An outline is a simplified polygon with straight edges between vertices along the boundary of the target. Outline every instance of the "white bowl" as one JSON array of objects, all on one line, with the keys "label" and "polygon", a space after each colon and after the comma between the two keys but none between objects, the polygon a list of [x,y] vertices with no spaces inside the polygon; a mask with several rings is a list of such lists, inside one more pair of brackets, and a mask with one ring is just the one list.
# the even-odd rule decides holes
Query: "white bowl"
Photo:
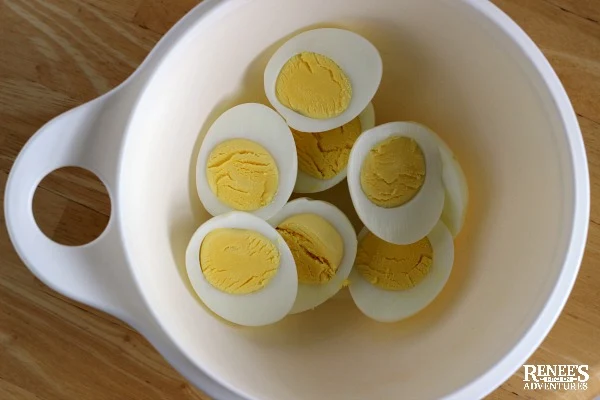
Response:
[{"label": "white bowl", "polygon": [[[5,212],[10,236],[24,262],[39,278],[63,294],[118,316],[143,333],[176,368],[195,384],[218,399],[301,399],[478,398],[490,392],[516,371],[541,342],[560,313],[576,277],[585,242],[589,211],[589,181],[585,153],[577,121],[564,89],[538,48],[510,19],[488,1],[365,0],[204,0],[167,34],[136,73],[117,89],[48,123],[26,145],[13,166],[7,186]],[[275,325],[260,329],[233,327],[212,316],[193,293],[185,273],[184,250],[193,231],[208,217],[196,196],[194,166],[202,135],[220,113],[239,102],[265,101],[261,74],[270,54],[286,37],[306,29],[321,26],[346,27],[366,37],[380,50],[384,65],[383,81],[374,102],[379,123],[395,120],[412,120],[426,124],[447,141],[464,167],[470,187],[470,205],[464,230],[456,242],[456,262],[448,285],[434,303],[412,318],[395,324],[380,324],[363,317],[344,292],[313,311],[292,316]],[[33,220],[31,205],[34,188],[48,172],[66,165],[79,165],[96,173],[109,188],[114,210],[107,230],[96,241],[81,247],[60,246],[44,236]],[[347,211],[352,210],[343,184],[322,195]]]}]

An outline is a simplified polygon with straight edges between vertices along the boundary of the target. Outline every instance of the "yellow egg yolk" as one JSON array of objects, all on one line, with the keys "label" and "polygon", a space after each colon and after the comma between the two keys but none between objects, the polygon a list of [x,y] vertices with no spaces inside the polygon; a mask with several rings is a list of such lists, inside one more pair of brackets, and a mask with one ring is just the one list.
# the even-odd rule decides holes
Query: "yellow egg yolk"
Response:
[{"label": "yellow egg yolk", "polygon": [[419,284],[430,272],[433,261],[433,249],[427,237],[409,245],[397,245],[386,242],[369,232],[359,243],[355,265],[359,273],[369,282],[374,285],[387,290],[407,290]]},{"label": "yellow egg yolk", "polygon": [[331,179],[340,173],[347,165],[350,152],[354,143],[361,133],[362,127],[358,117],[342,126],[328,131],[317,133],[311,133],[301,132],[291,129],[293,134],[297,150],[299,169],[303,172],[317,179]]},{"label": "yellow egg yolk", "polygon": [[260,145],[252,141],[244,139],[232,139],[221,143],[212,150],[208,157],[206,172],[206,177],[210,188],[220,201],[234,209],[244,211],[254,211],[271,203],[277,191],[279,175],[276,162],[268,151]]},{"label": "yellow egg yolk", "polygon": [[200,263],[202,271],[207,281],[216,288],[224,292],[232,294],[247,294],[255,292],[265,287],[277,272],[280,261],[280,254],[274,243],[260,233],[250,230],[227,228],[222,228],[214,230],[207,234],[202,242],[200,250]]},{"label": "yellow egg yolk", "polygon": [[365,158],[361,168],[360,179],[362,190],[369,200],[380,207],[389,208],[397,207],[405,204],[415,197],[424,183],[426,171],[425,157],[420,147],[414,139],[401,136],[395,136],[381,142],[371,149]]},{"label": "yellow egg yolk", "polygon": [[305,284],[324,284],[330,281],[335,275],[341,262],[344,250],[343,241],[339,233],[330,223],[320,216],[308,213],[295,215],[285,220],[276,228],[283,238],[290,249],[296,264],[299,282]]},{"label": "yellow egg yolk", "polygon": [[302,52],[291,57],[283,66],[276,80],[275,89],[277,98],[284,106],[310,118],[319,119],[326,119],[335,117],[341,114],[348,108],[352,95],[352,87],[350,81],[341,68],[331,59],[323,55],[311,52]]}]

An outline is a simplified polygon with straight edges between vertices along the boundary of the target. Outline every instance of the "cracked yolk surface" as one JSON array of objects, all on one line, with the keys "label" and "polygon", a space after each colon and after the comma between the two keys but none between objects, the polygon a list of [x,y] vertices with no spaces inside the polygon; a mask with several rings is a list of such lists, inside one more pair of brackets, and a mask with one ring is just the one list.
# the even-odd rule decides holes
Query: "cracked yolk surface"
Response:
[{"label": "cracked yolk surface", "polygon": [[341,114],[348,108],[352,95],[352,87],[349,79],[340,67],[331,59],[323,55],[311,52],[302,52],[291,57],[283,66],[276,80],[275,89],[277,99],[285,106],[305,116],[316,119],[326,119],[335,117]]},{"label": "cracked yolk surface", "polygon": [[380,207],[389,208],[397,207],[407,203],[416,196],[425,181],[426,171],[425,157],[420,147],[414,139],[401,136],[395,136],[381,142],[371,149],[365,158],[361,168],[360,177],[361,186],[364,193],[370,201]]},{"label": "cracked yolk surface", "polygon": [[236,210],[247,211],[254,211],[271,203],[278,189],[278,171],[276,162],[268,151],[260,145],[252,141],[244,139],[231,139],[221,143],[214,148],[209,155],[206,170],[206,177],[210,188],[220,201]]},{"label": "cracked yolk surface", "polygon": [[342,238],[335,228],[323,218],[317,215],[308,213],[295,215],[285,220],[276,228],[290,249],[296,264],[299,282],[305,284],[324,284],[330,281],[335,275],[341,262],[344,250]]},{"label": "cracked yolk surface", "polygon": [[280,261],[280,254],[274,243],[260,233],[250,230],[227,228],[222,228],[214,230],[207,234],[202,242],[200,250],[200,263],[202,271],[207,281],[216,288],[224,292],[232,294],[247,294],[255,292],[265,287],[277,272]]},{"label": "cracked yolk surface", "polygon": [[355,265],[359,273],[369,282],[374,285],[387,290],[407,290],[417,285],[429,274],[433,261],[433,249],[427,237],[409,245],[397,245],[386,242],[369,232],[359,243]]},{"label": "cracked yolk surface", "polygon": [[347,166],[350,152],[354,143],[360,135],[362,130],[361,124],[358,117],[342,126],[328,131],[317,133],[311,133],[301,132],[291,129],[293,134],[298,154],[298,164],[301,171],[317,179],[330,179],[336,176]]}]

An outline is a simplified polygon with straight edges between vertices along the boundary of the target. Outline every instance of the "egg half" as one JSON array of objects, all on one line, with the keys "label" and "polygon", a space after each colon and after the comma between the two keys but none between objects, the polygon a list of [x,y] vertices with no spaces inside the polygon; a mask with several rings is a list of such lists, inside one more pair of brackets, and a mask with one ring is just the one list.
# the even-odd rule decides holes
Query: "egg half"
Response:
[{"label": "egg half", "polygon": [[[369,41],[354,32],[333,28],[321,28],[303,32],[293,37],[286,42],[273,54],[266,67],[264,75],[264,89],[269,102],[286,121],[290,127],[303,132],[322,132],[342,126],[356,117],[365,109],[376,93],[382,77],[382,61],[378,51]],[[336,87],[342,79],[347,87],[347,102],[340,111],[339,115],[325,118],[310,117],[289,106],[284,105],[278,97],[276,88],[282,71],[291,60],[304,54],[315,55],[326,59],[315,61],[312,66],[304,60],[298,62],[298,66],[306,69],[305,77],[325,62],[333,65],[334,71],[323,68],[323,76],[331,76],[331,80],[323,80],[324,85],[317,84],[297,96],[294,101],[310,107],[312,102],[321,101],[323,96],[311,96],[314,91],[328,84]],[[295,92],[302,92],[304,82],[300,79],[290,79],[290,85]]]},{"label": "egg half", "polygon": [[[440,218],[444,204],[444,189],[442,181],[442,163],[437,143],[431,131],[421,125],[409,122],[390,122],[376,127],[362,134],[355,143],[349,158],[347,178],[351,199],[358,216],[365,226],[378,237],[395,244],[410,244],[422,239],[432,230]],[[409,180],[406,184],[416,185],[413,181],[415,168],[421,170],[420,181],[411,198],[403,204],[395,206],[383,206],[374,202],[373,198],[378,196],[392,199],[406,188],[399,178],[405,178]],[[386,154],[378,152],[378,148],[395,139],[409,141],[413,151],[419,153],[415,160],[411,159],[406,171],[399,170],[403,163],[403,155],[393,152]],[[370,178],[381,187],[373,186],[372,196],[368,197],[363,186],[365,162],[370,159],[374,160],[373,167],[369,172]],[[416,168],[413,164],[421,162],[420,168]],[[386,171],[390,171],[390,176],[385,176]],[[378,189],[386,193],[377,193]]]},{"label": "egg half", "polygon": [[[339,235],[341,242],[334,245],[340,247],[342,254],[335,274],[326,283],[318,284],[305,284],[299,281],[296,299],[290,313],[297,313],[314,308],[321,304],[334,295],[341,289],[351,270],[356,256],[357,242],[356,233],[352,225],[344,213],[330,203],[306,198],[300,198],[289,202],[278,214],[268,221],[273,227],[278,228],[291,217],[303,215],[315,215],[326,221]],[[331,261],[326,259],[325,254],[314,254],[316,250],[305,247],[306,241],[296,246],[298,252],[308,252],[311,259],[317,258],[327,263]],[[311,232],[316,236],[315,240],[323,245],[332,238],[323,235],[331,235],[331,232]],[[298,260],[296,260],[296,268],[302,268]],[[297,235],[306,235],[306,232],[299,231]]]},{"label": "egg half", "polygon": [[455,238],[460,233],[465,221],[467,208],[469,200],[469,192],[466,178],[462,168],[451,149],[441,137],[432,131],[433,136],[437,142],[443,167],[442,178],[445,191],[445,198],[443,210],[441,218],[452,234]]},{"label": "egg half", "polygon": [[[326,190],[336,185],[346,178],[347,174],[347,164],[338,174],[331,178],[327,179],[321,179],[310,175],[301,169],[300,150],[297,150],[299,159],[299,168],[296,183],[294,187],[294,193],[314,193]],[[358,117],[360,124],[361,133],[375,127],[375,111],[371,102],[369,105],[360,113]],[[312,134],[303,132],[296,135],[310,134]],[[327,132],[323,132],[323,134],[327,134]]]},{"label": "egg half", "polygon": [[283,119],[272,109],[264,105],[256,103],[247,103],[233,107],[222,114],[211,126],[203,139],[196,163],[196,182],[197,192],[204,207],[209,213],[216,216],[233,210],[246,211],[264,219],[268,219],[283,207],[292,193],[297,178],[297,153],[292,133]]},{"label": "egg half", "polygon": [[[356,264],[351,273],[349,289],[352,299],[363,314],[377,321],[384,322],[395,322],[411,316],[422,310],[434,300],[442,290],[449,278],[454,260],[454,248],[452,235],[445,225],[440,220],[427,236],[432,249],[432,264],[428,274],[412,288],[405,290],[388,290],[377,286],[368,281],[359,271]],[[359,253],[362,240],[370,233],[365,227],[359,235]]]},{"label": "egg half", "polygon": [[[216,314],[228,321],[245,326],[260,326],[277,322],[290,312],[295,301],[298,287],[298,281],[295,263],[291,251],[276,230],[265,221],[249,213],[234,211],[210,219],[200,226],[191,238],[186,251],[186,270],[193,288],[203,303]],[[255,289],[250,294],[246,286],[250,278],[234,283],[239,294],[233,294],[231,289],[232,285],[225,282],[224,272],[230,272],[230,276],[237,273],[244,277],[244,270],[250,266],[243,259],[235,265],[223,265],[218,258],[229,251],[241,253],[247,252],[248,261],[258,253],[265,250],[265,245],[271,248],[264,258],[266,263],[275,257],[278,261],[274,270],[269,271],[269,280],[263,285],[255,283]],[[235,232],[247,232],[253,236],[249,244],[234,240],[226,241],[227,245],[212,251],[214,260],[210,260],[212,273],[210,282],[204,271],[208,271],[206,265],[201,265],[202,247],[207,235],[218,231],[226,233]],[[253,278],[262,279],[258,276]],[[218,287],[217,283],[224,288]]]}]

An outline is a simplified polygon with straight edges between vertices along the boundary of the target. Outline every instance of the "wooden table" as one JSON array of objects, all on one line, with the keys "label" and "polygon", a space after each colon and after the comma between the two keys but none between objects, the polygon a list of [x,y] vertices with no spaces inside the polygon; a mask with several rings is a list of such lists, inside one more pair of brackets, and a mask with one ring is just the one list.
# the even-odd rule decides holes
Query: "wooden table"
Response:
[{"label": "wooden table", "polygon": [[[120,83],[135,69],[155,43],[175,21],[196,4],[198,0],[0,0],[0,185],[3,190],[12,162],[27,139],[46,121],[70,108],[96,97]],[[15,253],[10,243],[2,216],[0,227],[0,399],[96,400],[107,399],[204,399],[208,398],[192,387],[170,367],[140,335],[112,317],[69,300],[49,289],[29,273]],[[600,200],[600,0],[494,0],[498,5],[520,24],[542,49],[560,76],[574,104],[585,138],[590,165],[592,198]],[[600,207],[593,201],[587,250],[575,288],[563,313],[548,337],[528,362],[534,364],[590,364],[590,390],[576,393],[525,392],[520,371],[492,394],[490,398],[591,398],[600,393]],[[47,234],[61,243],[72,244],[88,241],[102,231],[110,213],[110,204],[102,184],[78,170],[62,170],[44,179],[35,196],[34,207],[38,222]]]}]

